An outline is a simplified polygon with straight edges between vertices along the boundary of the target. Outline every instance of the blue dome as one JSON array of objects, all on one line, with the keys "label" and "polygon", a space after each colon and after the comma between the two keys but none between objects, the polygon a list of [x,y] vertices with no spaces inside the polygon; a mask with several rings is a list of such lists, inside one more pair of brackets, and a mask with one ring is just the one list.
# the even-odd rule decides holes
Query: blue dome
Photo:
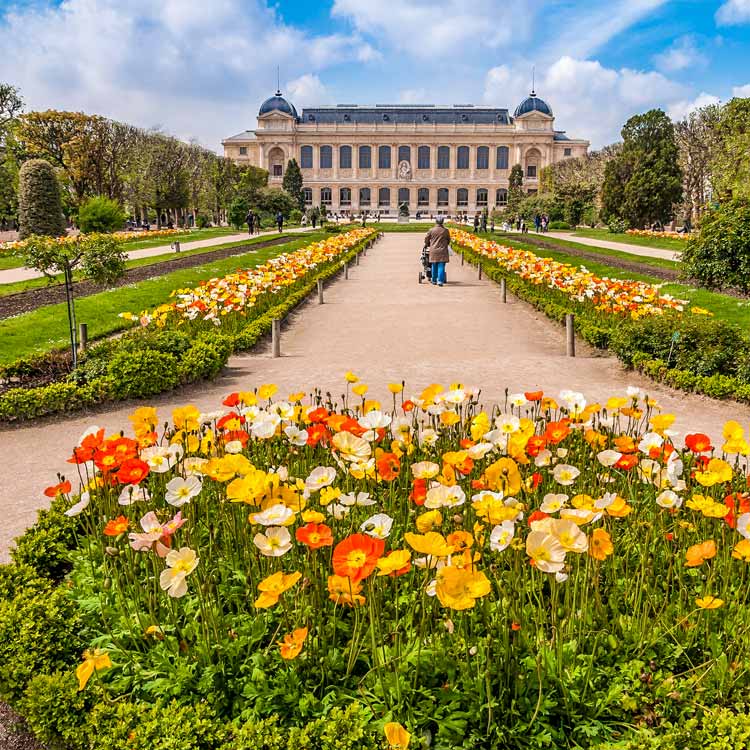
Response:
[{"label": "blue dome", "polygon": [[536,111],[549,116],[552,116],[552,110],[546,102],[540,98],[532,91],[529,97],[528,97],[520,104],[519,104],[514,113],[514,118],[531,112]]},{"label": "blue dome", "polygon": [[298,117],[297,111],[291,103],[281,96],[281,91],[277,90],[276,94],[264,101],[259,110],[259,116],[265,115],[275,111],[278,111],[292,116],[296,118]]}]

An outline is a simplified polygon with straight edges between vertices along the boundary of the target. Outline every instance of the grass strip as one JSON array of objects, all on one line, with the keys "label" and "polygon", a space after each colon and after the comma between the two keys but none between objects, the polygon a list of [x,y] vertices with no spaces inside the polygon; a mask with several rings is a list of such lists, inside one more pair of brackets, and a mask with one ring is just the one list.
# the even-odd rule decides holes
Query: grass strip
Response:
[{"label": "grass strip", "polygon": [[669,238],[660,238],[632,235],[625,233],[612,233],[605,229],[577,229],[570,235],[576,237],[581,237],[621,243],[669,250],[684,251],[686,246],[686,240],[673,239]]}]

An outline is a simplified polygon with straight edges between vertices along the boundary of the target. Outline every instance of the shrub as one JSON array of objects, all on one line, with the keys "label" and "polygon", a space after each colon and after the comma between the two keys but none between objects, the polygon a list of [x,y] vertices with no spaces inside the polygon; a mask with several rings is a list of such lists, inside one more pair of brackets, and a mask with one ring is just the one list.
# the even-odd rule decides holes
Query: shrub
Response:
[{"label": "shrub", "polygon": [[683,268],[686,275],[697,280],[701,285],[710,288],[735,288],[745,292],[750,291],[750,200],[742,199],[733,199],[725,202],[716,208],[710,209],[701,217],[699,233],[689,239],[682,255]]},{"label": "shrub", "polygon": [[139,398],[148,397],[174,388],[179,384],[178,359],[171,354],[148,349],[142,350],[120,352],[111,361],[108,368],[108,376],[113,396],[118,399]]},{"label": "shrub", "polygon": [[587,226],[592,227],[596,226],[599,222],[599,215],[597,209],[594,207],[587,207],[583,212],[581,218],[581,223]]},{"label": "shrub", "polygon": [[199,214],[197,218],[196,226],[200,229],[205,229],[210,227],[212,223],[211,217],[205,214]]},{"label": "shrub", "polygon": [[570,230],[571,226],[568,222],[564,221],[551,221],[548,226],[549,229],[554,230]]},{"label": "shrub", "polygon": [[29,419],[44,416],[49,414],[75,410],[95,403],[99,400],[98,396],[102,391],[102,384],[84,389],[72,382],[59,382],[42,387],[29,389],[23,388],[10,389],[0,396],[0,420],[11,421],[18,419]]},{"label": "shrub", "polygon": [[249,209],[249,205],[245,199],[237,196],[231,203],[228,210],[228,219],[230,224],[236,229],[240,229],[244,223]]},{"label": "shrub", "polygon": [[62,209],[59,185],[53,167],[44,159],[32,159],[24,162],[19,172],[18,204],[19,220],[19,237],[23,239],[35,235],[57,237],[65,234],[65,221]]},{"label": "shrub", "polygon": [[608,225],[608,231],[611,233],[624,233],[629,229],[629,225],[626,219],[619,218],[611,218]]},{"label": "shrub", "polygon": [[289,219],[291,223],[296,224],[300,224],[302,217],[302,213],[299,209],[295,209],[291,211]]},{"label": "shrub", "polygon": [[110,233],[123,229],[127,216],[120,204],[116,201],[103,196],[94,196],[80,205],[78,216],[78,226],[82,232],[93,232]]},{"label": "shrub", "polygon": [[180,380],[185,384],[216,377],[227,362],[232,346],[230,337],[219,335],[209,339],[205,338],[197,340],[184,357],[179,360],[178,373]]}]

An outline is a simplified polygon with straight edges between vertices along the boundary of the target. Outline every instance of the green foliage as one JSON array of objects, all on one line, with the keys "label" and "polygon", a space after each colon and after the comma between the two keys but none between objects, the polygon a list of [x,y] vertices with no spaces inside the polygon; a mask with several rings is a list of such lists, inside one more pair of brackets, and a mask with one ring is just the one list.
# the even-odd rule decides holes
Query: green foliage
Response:
[{"label": "green foliage", "polygon": [[30,159],[22,165],[19,175],[19,235],[22,240],[35,235],[53,237],[65,235],[65,225],[58,182],[53,167],[44,159]]},{"label": "green foliage", "polygon": [[111,386],[111,392],[116,399],[140,398],[152,396],[165,391],[171,390],[179,384],[178,359],[172,354],[146,349],[133,351],[123,351],[114,356],[109,365],[107,373]]},{"label": "green foliage", "polygon": [[714,155],[712,166],[712,184],[720,199],[733,197],[750,200],[750,98],[732,98],[720,111],[716,128],[716,143],[713,149]]},{"label": "green foliage", "polygon": [[521,203],[524,197],[523,186],[523,167],[519,164],[514,164],[509,175],[509,186],[508,193],[507,212],[513,216],[517,214]]},{"label": "green foliage", "polygon": [[238,196],[233,199],[228,210],[228,219],[230,224],[236,229],[240,229],[244,223],[249,210],[249,203],[245,198]]},{"label": "green foliage", "polygon": [[104,233],[109,233],[123,229],[127,216],[121,205],[116,201],[103,196],[95,196],[82,203],[78,212],[78,226],[82,232],[87,233],[93,232]]},{"label": "green foliage", "polygon": [[601,194],[601,216],[604,222],[609,222],[618,219],[622,220],[624,193],[628,178],[628,166],[620,153],[615,158],[611,159],[605,166]]},{"label": "green foliage", "polygon": [[256,204],[260,211],[270,215],[275,219],[276,213],[281,212],[285,218],[288,218],[293,210],[298,207],[298,202],[284,190],[277,188],[267,187],[259,189],[256,199]]},{"label": "green foliage", "polygon": [[750,199],[737,198],[724,201],[717,207],[707,210],[701,218],[699,232],[688,240],[682,259],[685,274],[707,288],[734,288],[746,293],[750,290]]},{"label": "green foliage", "polygon": [[244,199],[248,207],[257,203],[258,195],[259,191],[267,186],[269,174],[268,171],[259,167],[249,165],[243,168],[234,188],[235,192],[235,196]]},{"label": "green foliage", "polygon": [[219,334],[211,336],[199,338],[179,362],[177,371],[180,382],[189,383],[205,380],[212,379],[218,375],[227,362],[232,349],[232,339],[227,336]]},{"label": "green foliage", "polygon": [[290,214],[289,221],[294,224],[299,224],[301,221],[303,213],[300,209],[294,209]]},{"label": "green foliage", "polygon": [[629,224],[627,220],[623,218],[618,218],[612,215],[608,224],[608,229],[609,233],[614,234],[621,234],[626,232],[629,227]]},{"label": "green foliage", "polygon": [[573,227],[567,221],[557,221],[551,221],[548,226],[548,229],[553,231],[558,230],[569,230]]},{"label": "green foliage", "polygon": [[102,401],[110,394],[106,383],[97,381],[83,387],[79,386],[72,382],[58,382],[36,388],[15,388],[5,391],[0,397],[0,421],[13,421],[23,419],[31,419],[57,413],[75,411]]},{"label": "green foliage", "polygon": [[304,210],[303,177],[299,166],[296,159],[292,158],[288,163],[283,179],[283,190],[294,200],[299,211]]},{"label": "green foliage", "polygon": [[211,217],[206,214],[202,213],[197,216],[196,226],[200,229],[205,229],[210,227],[212,223]]},{"label": "green foliage", "polygon": [[541,215],[545,214],[555,220],[561,220],[563,216],[563,206],[559,203],[554,195],[548,193],[544,194],[540,194],[530,195],[523,198],[520,203],[517,211],[522,217],[528,221],[532,221],[535,215]]}]

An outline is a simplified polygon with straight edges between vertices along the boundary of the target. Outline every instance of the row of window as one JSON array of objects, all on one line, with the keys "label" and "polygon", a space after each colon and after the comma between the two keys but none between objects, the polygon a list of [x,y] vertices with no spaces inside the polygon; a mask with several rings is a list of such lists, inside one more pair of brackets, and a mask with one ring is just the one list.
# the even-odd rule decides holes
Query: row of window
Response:
[{"label": "row of window", "polygon": [[[391,188],[384,187],[377,190],[377,207],[391,207]],[[359,207],[371,207],[373,198],[371,188],[359,188]],[[344,207],[351,206],[352,198],[352,189],[343,186],[339,191],[339,206]],[[417,206],[430,206],[430,190],[426,188],[416,189]],[[465,208],[469,203],[469,190],[465,188],[459,188],[456,192],[456,206]],[[489,192],[486,188],[478,188],[476,192],[476,206],[485,208],[488,204]],[[449,189],[440,187],[437,191],[437,206],[446,208],[449,204]],[[399,206],[403,203],[410,205],[412,198],[412,191],[408,188],[399,188],[397,194]],[[495,194],[495,206],[507,206],[508,192],[506,188],[498,188]],[[325,187],[320,189],[320,204],[328,206],[332,205],[332,188]],[[306,205],[313,205],[313,192],[311,188],[304,188],[303,192]]]},{"label": "row of window", "polygon": [[[372,166],[373,146],[362,145],[357,148],[358,168],[369,170]],[[392,146],[382,145],[377,148],[378,169],[390,169],[392,165]],[[333,166],[333,147],[329,145],[319,146],[319,168],[330,170]],[[417,149],[417,169],[431,169],[431,147],[420,145]],[[339,167],[343,169],[352,169],[353,153],[352,146],[343,145],[339,147]],[[439,146],[437,150],[437,169],[451,169],[450,146]],[[479,146],[476,150],[476,169],[489,169],[490,157],[490,150],[488,146]],[[470,150],[468,146],[458,146],[456,157],[456,169],[469,169],[470,161]],[[509,169],[509,147],[500,145],[496,150],[496,169]],[[313,169],[313,145],[301,146],[300,165],[302,169]],[[412,163],[412,149],[409,145],[397,147],[397,163],[404,161]]]}]

